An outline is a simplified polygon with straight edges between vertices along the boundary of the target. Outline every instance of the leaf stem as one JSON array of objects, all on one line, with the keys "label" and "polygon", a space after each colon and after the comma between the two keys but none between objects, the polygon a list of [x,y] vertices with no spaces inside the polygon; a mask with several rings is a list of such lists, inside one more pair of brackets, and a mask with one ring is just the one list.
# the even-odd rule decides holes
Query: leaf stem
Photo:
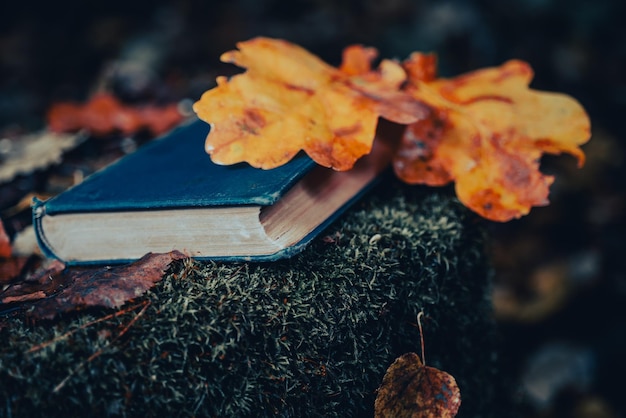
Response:
[{"label": "leaf stem", "polygon": [[426,365],[425,354],[424,343],[423,328],[422,330],[421,318],[424,314],[423,311],[420,311],[417,316],[418,329],[419,329],[421,345],[422,362],[425,367]]}]

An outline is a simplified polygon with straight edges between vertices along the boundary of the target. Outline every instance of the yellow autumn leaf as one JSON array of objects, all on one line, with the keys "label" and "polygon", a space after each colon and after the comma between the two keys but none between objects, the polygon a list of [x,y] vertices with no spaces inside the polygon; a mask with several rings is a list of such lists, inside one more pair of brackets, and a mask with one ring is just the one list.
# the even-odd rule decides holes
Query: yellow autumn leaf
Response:
[{"label": "yellow autumn leaf", "polygon": [[528,87],[533,75],[531,67],[522,61],[512,60],[499,67],[482,69],[450,79],[434,79],[434,60],[432,56],[414,53],[404,64],[409,76],[408,92],[431,107],[430,115],[407,128],[394,163],[394,168],[398,176],[406,182],[433,185],[441,185],[455,180],[456,193],[464,204],[484,217],[496,221],[507,221],[527,214],[533,206],[546,205],[550,185],[554,178],[539,172],[539,160],[544,153],[556,154],[567,153],[577,158],[579,166],[583,165],[585,156],[580,147],[590,138],[590,123],[586,112],[576,100],[566,95],[533,90]]},{"label": "yellow autumn leaf", "polygon": [[371,70],[371,62],[377,53],[373,49],[356,46],[351,49],[351,65],[343,65],[343,70],[332,67],[304,49],[286,41],[266,38],[257,38],[236,44],[239,49],[222,54],[221,60],[246,68],[246,72],[230,78],[218,77],[217,87],[204,93],[200,100],[193,105],[198,116],[212,125],[205,147],[215,163],[232,164],[244,161],[255,167],[267,169],[283,165],[303,149],[318,164],[338,170],[348,170],[357,159],[370,152],[379,116],[401,123],[414,122],[425,114],[425,106],[400,90],[407,76],[400,64],[385,59],[376,71]]}]

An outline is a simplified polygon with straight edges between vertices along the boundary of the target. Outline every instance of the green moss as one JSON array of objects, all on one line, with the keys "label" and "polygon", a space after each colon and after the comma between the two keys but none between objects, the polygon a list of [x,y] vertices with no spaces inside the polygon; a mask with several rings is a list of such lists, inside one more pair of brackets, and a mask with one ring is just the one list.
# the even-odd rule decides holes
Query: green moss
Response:
[{"label": "green moss", "polygon": [[[371,416],[375,391],[388,365],[403,352],[419,350],[419,335],[415,324],[417,314],[423,309],[427,362],[456,376],[463,398],[460,416],[490,416],[494,400],[493,327],[488,298],[488,269],[482,254],[483,234],[473,215],[446,193],[386,183],[325,231],[303,253],[291,259],[272,263],[203,263],[187,261],[176,264],[161,283],[136,303],[151,302],[143,313],[141,307],[92,325],[85,325],[109,312],[87,312],[46,324],[29,324],[18,318],[0,332],[0,416],[66,416],[70,415],[119,416],[275,416],[292,417],[309,416],[330,417]],[[27,350],[71,330],[77,330],[70,336],[31,354]]]}]

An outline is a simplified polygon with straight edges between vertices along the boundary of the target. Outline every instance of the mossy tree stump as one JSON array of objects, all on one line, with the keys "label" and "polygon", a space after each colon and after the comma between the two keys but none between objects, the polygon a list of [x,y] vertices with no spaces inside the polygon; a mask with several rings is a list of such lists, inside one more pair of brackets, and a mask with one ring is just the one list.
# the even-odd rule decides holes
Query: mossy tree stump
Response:
[{"label": "mossy tree stump", "polygon": [[[18,319],[0,331],[0,416],[237,416],[330,417],[373,416],[374,395],[387,367],[402,353],[420,351],[416,315],[423,310],[427,364],[444,370],[456,377],[462,393],[461,417],[492,416],[495,389],[494,330],[489,299],[489,270],[483,252],[483,232],[477,219],[446,192],[400,185],[388,179],[325,231],[304,252],[288,260],[269,263],[200,263],[187,260],[174,265],[160,284],[136,303],[151,301],[144,313],[129,326],[138,313],[137,309],[88,326],[84,325],[107,313],[89,311],[47,324],[29,324]],[[30,354],[29,349],[74,329],[70,336]]]}]

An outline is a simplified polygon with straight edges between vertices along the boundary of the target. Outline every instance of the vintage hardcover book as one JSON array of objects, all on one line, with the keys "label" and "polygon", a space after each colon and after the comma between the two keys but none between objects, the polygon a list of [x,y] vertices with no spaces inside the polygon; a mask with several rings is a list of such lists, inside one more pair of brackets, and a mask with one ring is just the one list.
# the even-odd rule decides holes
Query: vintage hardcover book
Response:
[{"label": "vintage hardcover book", "polygon": [[365,190],[387,166],[390,158],[390,150],[380,140],[371,154],[360,160],[353,170],[337,172],[317,165],[305,155],[298,156],[284,166],[270,170],[257,169],[245,164],[227,166],[215,165],[204,151],[204,141],[209,131],[209,124],[196,120],[174,130],[91,176],[81,183],[46,201],[34,201],[33,220],[39,244],[45,254],[62,260],[69,264],[110,263],[132,261],[149,252],[165,252],[176,249],[196,258],[231,260],[271,260],[292,255],[301,249]]}]

